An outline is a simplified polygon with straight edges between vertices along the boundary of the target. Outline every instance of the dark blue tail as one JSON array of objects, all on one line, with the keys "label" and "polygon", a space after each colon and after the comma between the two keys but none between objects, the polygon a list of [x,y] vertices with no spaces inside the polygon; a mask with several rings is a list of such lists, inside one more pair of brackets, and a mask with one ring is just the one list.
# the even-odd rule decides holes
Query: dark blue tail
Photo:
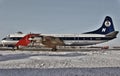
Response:
[{"label": "dark blue tail", "polygon": [[97,30],[89,32],[86,32],[87,35],[89,33],[94,34],[107,34],[111,32],[115,31],[114,28],[113,21],[112,23],[112,18],[108,16],[107,15],[101,27]]}]

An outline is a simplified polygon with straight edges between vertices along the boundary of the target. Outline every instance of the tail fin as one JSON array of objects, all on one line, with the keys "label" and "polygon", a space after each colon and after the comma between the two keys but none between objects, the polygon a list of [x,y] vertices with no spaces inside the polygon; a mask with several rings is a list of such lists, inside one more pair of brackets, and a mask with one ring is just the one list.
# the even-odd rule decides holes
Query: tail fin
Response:
[{"label": "tail fin", "polygon": [[87,33],[95,34],[107,34],[111,32],[115,31],[114,28],[113,21],[112,23],[112,18],[108,16],[107,15],[101,27],[97,30],[89,32],[86,33],[89,34]]},{"label": "tail fin", "polygon": [[16,42],[18,43],[14,46],[26,46],[31,42],[29,38],[33,37],[39,34],[27,34],[27,35],[23,37],[23,38],[18,41],[20,42]]}]

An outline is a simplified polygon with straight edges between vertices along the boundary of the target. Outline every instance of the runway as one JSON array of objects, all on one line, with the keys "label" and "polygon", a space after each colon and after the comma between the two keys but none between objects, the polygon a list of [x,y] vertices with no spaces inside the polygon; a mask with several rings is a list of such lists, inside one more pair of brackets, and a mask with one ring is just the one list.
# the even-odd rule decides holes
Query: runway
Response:
[{"label": "runway", "polygon": [[118,67],[102,67],[98,68],[53,68],[45,69],[33,68],[29,68],[15,69],[1,69],[0,72],[0,76],[119,76],[120,68]]},{"label": "runway", "polygon": [[[117,75],[119,76],[120,66],[120,51],[116,50],[108,50],[102,51],[104,50],[98,51],[93,50],[89,51],[68,51],[59,51],[55,52],[49,51],[24,51],[18,50],[14,51],[6,50],[1,50],[0,53],[0,76],[12,76],[14,75],[19,76],[23,75],[21,76],[97,76],[113,76]],[[21,74],[16,74],[19,73]]]}]

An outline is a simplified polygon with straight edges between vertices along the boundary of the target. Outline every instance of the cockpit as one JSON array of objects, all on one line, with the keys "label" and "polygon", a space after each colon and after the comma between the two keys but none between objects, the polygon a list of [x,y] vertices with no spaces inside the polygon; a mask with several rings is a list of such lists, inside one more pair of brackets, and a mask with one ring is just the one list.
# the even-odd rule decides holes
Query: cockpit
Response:
[{"label": "cockpit", "polygon": [[17,41],[23,38],[21,37],[8,37],[1,39],[4,40],[13,40]]}]

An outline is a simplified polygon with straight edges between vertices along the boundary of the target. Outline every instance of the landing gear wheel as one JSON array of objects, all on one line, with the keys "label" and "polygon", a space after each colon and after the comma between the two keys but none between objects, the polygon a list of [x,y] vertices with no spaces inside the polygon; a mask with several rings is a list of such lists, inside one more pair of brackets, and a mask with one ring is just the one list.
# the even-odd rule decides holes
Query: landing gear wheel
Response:
[{"label": "landing gear wheel", "polygon": [[57,49],[56,48],[52,48],[52,51],[57,51]]},{"label": "landing gear wheel", "polygon": [[16,49],[19,50],[19,46],[17,46]]},{"label": "landing gear wheel", "polygon": [[15,51],[15,47],[12,47],[12,51]]}]

